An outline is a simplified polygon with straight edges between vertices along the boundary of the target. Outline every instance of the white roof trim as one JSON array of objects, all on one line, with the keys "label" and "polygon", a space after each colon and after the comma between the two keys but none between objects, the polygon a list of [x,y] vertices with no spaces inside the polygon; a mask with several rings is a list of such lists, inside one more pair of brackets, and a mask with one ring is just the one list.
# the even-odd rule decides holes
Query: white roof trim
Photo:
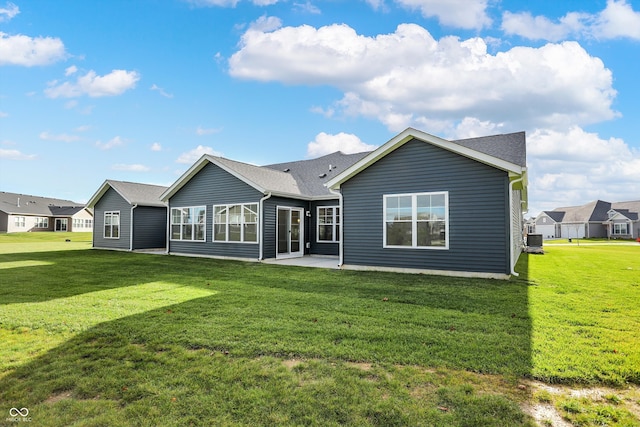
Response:
[{"label": "white roof trim", "polygon": [[119,194],[128,204],[132,205],[131,201],[126,198],[119,190],[110,184],[109,180],[105,180],[101,187],[97,191],[89,200],[86,205],[87,208],[93,208],[98,201],[102,198],[109,188],[111,188]]},{"label": "white roof trim", "polygon": [[449,141],[412,128],[407,128],[402,132],[346,170],[329,181],[325,185],[331,189],[339,189],[341,184],[350,179],[371,165],[411,140],[415,138],[419,140],[461,155],[480,162],[517,175],[522,175],[526,170],[526,168],[481,152],[468,148],[454,142]]},{"label": "white roof trim", "polygon": [[216,160],[217,159],[213,156],[205,154],[193,165],[172,185],[159,198],[166,203],[170,197],[171,197],[188,182],[209,163],[213,164],[254,188],[261,193],[265,193],[266,189],[242,175],[233,169]]}]

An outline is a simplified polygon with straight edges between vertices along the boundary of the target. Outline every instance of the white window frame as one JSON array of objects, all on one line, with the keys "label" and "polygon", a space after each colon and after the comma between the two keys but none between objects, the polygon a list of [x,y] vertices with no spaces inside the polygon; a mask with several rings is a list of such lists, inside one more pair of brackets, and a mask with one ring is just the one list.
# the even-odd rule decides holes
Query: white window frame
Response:
[{"label": "white window frame", "polygon": [[[449,191],[439,191],[437,192],[409,193],[397,194],[388,194],[383,195],[383,221],[382,225],[383,231],[383,248],[404,249],[449,250]],[[418,220],[417,196],[444,196],[444,211],[445,239],[444,246],[418,246],[418,222],[428,222],[430,221]],[[392,221],[387,221],[387,203],[390,198],[395,198],[398,197],[411,197],[411,229],[412,245],[387,245],[387,223]],[[408,220],[404,222],[410,222]]]},{"label": "white window frame", "polygon": [[[104,211],[103,238],[108,239],[112,239],[116,240],[120,238],[121,232],[121,224],[120,217],[121,219],[120,211]],[[111,222],[109,226],[110,230],[109,236],[107,236],[106,228],[107,226],[107,216],[111,216]],[[115,237],[113,237],[113,229],[114,225],[117,225],[118,229],[118,235]],[[118,223],[113,225],[113,219],[115,215],[118,219]]]},{"label": "white window frame", "polygon": [[[252,244],[258,244],[260,240],[260,204],[255,201],[250,203],[238,203],[213,205],[213,220],[212,243],[229,243]],[[248,225],[255,225],[255,230],[256,240],[246,240],[245,230]],[[230,225],[235,225],[240,227],[240,240],[230,240],[231,235],[230,230]],[[240,212],[238,220],[231,222],[231,217],[229,213],[231,209],[239,206]],[[225,231],[225,239],[217,239],[217,225],[224,225]],[[251,215],[254,213],[252,206],[255,207],[255,221],[246,221],[245,210],[249,210]],[[224,210],[225,222],[218,221],[220,213],[220,209]]]},{"label": "white window frame", "polygon": [[26,217],[24,216],[15,216],[14,219],[14,226],[18,228],[25,228],[26,226]]},{"label": "white window frame", "polygon": [[[198,206],[177,206],[171,207],[170,214],[170,241],[196,242],[206,242],[206,238],[207,230],[206,226],[207,222],[207,209],[205,205]],[[202,234],[202,238],[196,239],[196,225],[203,225]],[[204,210],[204,216],[202,224],[197,222],[197,214],[200,210]],[[191,234],[190,238],[183,238],[185,232],[183,227],[191,226]],[[174,211],[176,210],[180,211],[180,223],[174,223]],[[190,210],[189,214],[190,222],[184,222],[183,211],[186,209]],[[173,226],[179,226],[179,238],[175,238],[173,235]]]},{"label": "white window frame", "polygon": [[[316,213],[316,243],[339,243],[340,239],[340,234],[339,230],[341,226],[340,206],[334,205],[328,205],[324,206],[317,206]],[[320,240],[320,226],[331,226],[332,230],[332,240]],[[320,213],[321,209],[331,209],[331,216],[332,222],[329,224],[321,224],[320,220],[322,215]]]},{"label": "white window frame", "polygon": [[[629,224],[625,222],[626,223],[613,223],[613,235],[629,235]],[[625,226],[625,231],[624,233],[620,232],[620,227],[615,227],[618,226]]]},{"label": "white window frame", "polygon": [[35,228],[46,229],[48,229],[49,226],[48,223],[49,218],[47,217],[36,217],[35,220]]}]

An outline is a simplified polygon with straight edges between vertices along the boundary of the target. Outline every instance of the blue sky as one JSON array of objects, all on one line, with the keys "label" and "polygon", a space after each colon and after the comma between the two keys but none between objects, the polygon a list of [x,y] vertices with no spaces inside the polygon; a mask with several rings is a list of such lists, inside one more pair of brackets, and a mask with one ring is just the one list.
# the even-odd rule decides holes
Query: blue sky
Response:
[{"label": "blue sky", "polygon": [[529,172],[530,216],[544,209],[581,204],[594,200],[621,201],[640,199],[640,83],[640,0],[565,1],[465,0],[115,0],[105,1],[39,0],[0,2],[0,190],[86,202],[106,178],[169,186],[204,152],[255,164],[265,164],[312,158],[335,151],[356,152],[376,148],[409,126],[450,140],[526,130]]}]

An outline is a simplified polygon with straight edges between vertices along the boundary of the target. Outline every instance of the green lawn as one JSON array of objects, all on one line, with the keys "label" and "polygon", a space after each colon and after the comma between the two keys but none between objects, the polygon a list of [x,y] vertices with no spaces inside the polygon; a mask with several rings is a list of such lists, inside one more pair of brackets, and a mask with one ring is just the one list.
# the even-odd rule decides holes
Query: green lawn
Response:
[{"label": "green lawn", "polygon": [[183,425],[372,425],[514,426],[535,424],[522,408],[536,401],[547,401],[532,391],[531,378],[556,383],[618,386],[610,402],[574,402],[562,394],[549,399],[558,411],[577,425],[638,425],[631,413],[640,402],[636,387],[640,378],[640,246],[552,247],[543,255],[522,256],[519,266],[521,277],[506,281],[314,269],[169,256],[90,250],[90,236],[29,234],[20,236],[0,235],[0,426],[11,407],[27,408],[34,425],[54,426]]}]

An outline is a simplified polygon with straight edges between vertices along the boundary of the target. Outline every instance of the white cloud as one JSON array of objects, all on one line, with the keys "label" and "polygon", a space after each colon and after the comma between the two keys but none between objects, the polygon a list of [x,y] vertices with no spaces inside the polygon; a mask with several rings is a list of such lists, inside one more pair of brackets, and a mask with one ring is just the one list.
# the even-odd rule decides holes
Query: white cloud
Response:
[{"label": "white cloud", "polygon": [[78,68],[74,65],[71,66],[65,69],[65,76],[69,76],[76,73],[78,70]]},{"label": "white cloud", "polygon": [[631,5],[625,0],[608,0],[605,9],[596,14],[591,14],[576,12],[569,12],[555,22],[544,16],[533,16],[528,12],[511,13],[507,11],[503,15],[502,29],[508,35],[518,35],[531,40],[542,40],[555,41],[564,40],[570,37],[578,37],[604,39],[625,38],[640,40],[640,12],[634,11]]},{"label": "white cloud", "polygon": [[314,14],[321,14],[321,10],[315,5],[313,4],[309,1],[308,1],[304,3],[302,3],[294,2],[293,5],[295,10],[297,10],[305,13]]},{"label": "white cloud", "polygon": [[117,136],[104,143],[100,141],[96,141],[95,145],[102,150],[108,150],[118,146],[123,145],[125,141],[119,136]]},{"label": "white cloud", "polygon": [[4,7],[0,7],[0,22],[6,22],[10,20],[20,13],[19,7],[13,3],[8,1]]},{"label": "white cloud", "polygon": [[17,35],[11,36],[0,31],[0,65],[12,65],[29,66],[47,65],[66,58],[65,48],[63,43],[59,38],[45,37],[37,37],[33,38],[25,35]]},{"label": "white cloud", "polygon": [[91,126],[89,125],[81,125],[74,129],[77,132],[85,132],[91,129]]},{"label": "white cloud", "polygon": [[480,38],[461,40],[456,37],[445,37],[436,41],[427,30],[415,24],[401,24],[394,33],[370,37],[359,35],[348,25],[332,25],[316,29],[310,26],[284,27],[268,32],[249,29],[243,34],[239,50],[228,60],[232,77],[262,81],[278,81],[286,84],[331,85],[343,91],[344,96],[335,106],[344,114],[377,119],[393,131],[399,131],[408,126],[439,125],[432,132],[442,132],[454,130],[462,117],[469,117],[493,127],[504,123],[517,130],[539,127],[550,128],[565,128],[571,124],[589,124],[617,117],[611,106],[617,92],[612,88],[612,74],[599,58],[592,57],[576,42],[549,44],[538,48],[518,47],[494,55],[487,52],[487,44]]},{"label": "white cloud", "polygon": [[480,29],[490,26],[492,22],[486,12],[488,0],[395,0],[399,5],[412,9],[418,9],[424,17],[436,17],[440,23],[446,26],[456,27],[468,29]]},{"label": "white cloud", "polygon": [[[598,134],[586,132],[582,128],[575,126],[563,131],[538,129],[527,136],[528,165],[530,172],[529,190],[532,207],[531,214],[535,215],[541,210],[551,209],[562,206],[580,205],[596,199],[611,201],[622,201],[636,198],[640,191],[640,151],[632,148],[620,138],[603,139]],[[545,200],[544,204],[536,205],[538,200]]]},{"label": "white cloud", "polygon": [[218,133],[222,130],[219,128],[204,128],[200,126],[198,126],[196,130],[196,134],[199,136],[211,135],[212,134]]},{"label": "white cloud", "polygon": [[49,88],[45,89],[45,94],[50,98],[56,98],[61,97],[70,98],[79,97],[85,95],[92,97],[115,96],[120,95],[126,91],[134,88],[141,75],[135,71],[114,70],[110,73],[103,76],[99,76],[92,70],[83,76],[78,77],[75,82],[69,82],[59,83],[55,81],[49,83]]},{"label": "white cloud", "polygon": [[164,89],[160,87],[155,84],[153,84],[149,90],[156,91],[162,96],[168,98],[173,98],[173,94],[171,94],[167,93]]},{"label": "white cloud", "polygon": [[154,142],[151,146],[151,151],[157,152],[162,151],[162,146],[158,142]]},{"label": "white cloud", "polygon": [[0,112],[0,118],[5,118],[9,116],[9,114],[5,112],[1,111]]},{"label": "white cloud", "polygon": [[640,12],[634,11],[631,5],[628,4],[626,0],[608,0],[606,8],[596,17],[592,32],[595,37],[607,39],[618,38],[628,38],[640,40]]},{"label": "white cloud", "polygon": [[340,151],[346,154],[356,153],[374,150],[376,146],[367,144],[362,141],[356,135],[344,133],[340,133],[332,135],[322,132],[316,136],[315,140],[309,143],[307,149],[307,156],[313,158]]},{"label": "white cloud", "polygon": [[144,165],[140,164],[114,164],[112,167],[113,170],[123,171],[138,172],[145,172],[150,171],[150,168]]},{"label": "white cloud", "polygon": [[584,31],[585,26],[584,22],[588,16],[584,14],[572,12],[561,18],[557,24],[546,17],[542,16],[532,16],[529,12],[513,13],[507,11],[503,14],[502,29],[506,34],[517,35],[533,40],[539,40],[558,41],[567,39],[568,37],[577,35]]},{"label": "white cloud", "polygon": [[[236,7],[240,0],[185,0],[189,3],[197,7]],[[251,3],[257,6],[265,6],[272,5],[277,3],[282,0],[250,0]]]},{"label": "white cloud", "polygon": [[4,149],[0,148],[0,158],[11,160],[31,160],[37,157],[36,155],[30,154],[24,154],[18,150],[12,149]]},{"label": "white cloud", "polygon": [[192,164],[196,162],[202,155],[207,154],[220,157],[223,155],[212,148],[207,146],[198,145],[196,148],[189,151],[181,154],[176,161],[177,163],[186,164]]},{"label": "white cloud", "polygon": [[50,141],[67,142],[67,143],[77,141],[81,139],[79,136],[64,133],[60,134],[52,134],[46,131],[39,133],[39,139]]},{"label": "white cloud", "polygon": [[262,16],[252,23],[249,28],[249,31],[262,32],[268,32],[276,30],[282,26],[282,23],[280,19],[276,17]]}]

